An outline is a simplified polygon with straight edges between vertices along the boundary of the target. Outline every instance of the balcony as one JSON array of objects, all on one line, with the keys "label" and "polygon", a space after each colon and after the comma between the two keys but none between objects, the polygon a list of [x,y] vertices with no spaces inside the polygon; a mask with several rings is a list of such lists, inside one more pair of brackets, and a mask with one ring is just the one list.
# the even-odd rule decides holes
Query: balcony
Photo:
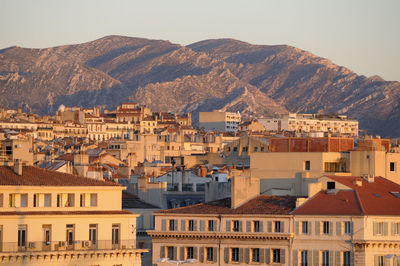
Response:
[{"label": "balcony", "polygon": [[27,242],[22,244],[17,242],[0,242],[0,253],[10,253],[45,252],[72,251],[80,251],[115,250],[131,250],[136,249],[136,240],[120,240],[119,243],[114,243],[110,240],[100,240],[93,243],[92,241],[84,240],[78,240],[76,241],[59,241],[45,242],[41,241]]}]

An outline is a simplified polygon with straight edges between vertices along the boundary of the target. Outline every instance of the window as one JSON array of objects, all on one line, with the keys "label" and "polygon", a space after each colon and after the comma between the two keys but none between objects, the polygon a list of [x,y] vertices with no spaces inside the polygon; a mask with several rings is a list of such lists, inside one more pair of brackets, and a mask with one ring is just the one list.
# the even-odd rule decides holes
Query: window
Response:
[{"label": "window", "polygon": [[375,266],[384,266],[384,256],[376,256],[375,259]]},{"label": "window", "polygon": [[26,248],[27,232],[27,226],[25,225],[19,225],[18,228],[18,247],[19,249],[23,249]]},{"label": "window", "polygon": [[237,147],[234,147],[233,150],[235,153],[237,151]]},{"label": "window", "polygon": [[67,201],[65,206],[68,207],[73,207],[74,205],[74,194],[70,193],[67,195]]},{"label": "window", "polygon": [[174,259],[174,248],[173,246],[169,246],[168,248],[167,246],[167,257],[172,260]]},{"label": "window", "polygon": [[231,251],[231,261],[235,262],[239,262],[239,248],[232,248]]},{"label": "window", "polygon": [[90,193],[90,206],[92,207],[96,207],[97,205],[97,195],[96,193],[92,193],[91,195]]},{"label": "window", "polygon": [[44,194],[44,207],[51,207],[51,194]]},{"label": "window", "polygon": [[253,231],[256,232],[260,232],[260,221],[253,221]]},{"label": "window", "polygon": [[384,228],[384,224],[383,222],[380,222],[376,223],[376,234],[381,235],[383,234]]},{"label": "window", "polygon": [[396,223],[392,223],[393,228],[392,229],[393,234],[395,235],[399,235],[400,233],[400,222],[394,222]]},{"label": "window", "polygon": [[310,161],[306,160],[308,161],[304,161],[304,170],[308,171],[309,169],[310,171]]},{"label": "window", "polygon": [[188,230],[190,231],[194,231],[194,220],[189,220],[188,223]]},{"label": "window", "polygon": [[274,249],[272,250],[273,258],[273,262],[276,263],[280,263],[281,261],[280,254],[281,256],[281,250],[279,249]]},{"label": "window", "polygon": [[80,207],[85,207],[85,194],[80,194]]},{"label": "window", "polygon": [[42,244],[46,245],[50,245],[51,243],[51,225],[49,224],[44,224],[43,226],[42,224],[43,232],[43,237],[44,243]]},{"label": "window", "polygon": [[258,147],[254,147],[254,152],[258,152]]},{"label": "window", "polygon": [[0,207],[3,207],[3,197],[4,197],[2,193],[0,193]]},{"label": "window", "polygon": [[169,219],[169,230],[171,231],[175,230],[175,220],[171,219],[170,221]]},{"label": "window", "polygon": [[233,223],[233,231],[235,232],[239,232],[240,230],[240,221],[238,220],[234,220]]},{"label": "window", "polygon": [[33,207],[39,207],[39,194],[34,194],[33,197]]},{"label": "window", "polygon": [[275,232],[282,232],[281,223],[280,221],[275,221]]},{"label": "window", "polygon": [[302,224],[302,234],[308,234],[308,222],[307,221],[303,221]]},{"label": "window", "polygon": [[346,251],[344,252],[343,253],[343,266],[348,266],[352,265],[350,263],[350,251]]},{"label": "window", "polygon": [[265,149],[262,145],[261,150],[261,152],[264,152]]},{"label": "window", "polygon": [[390,162],[390,172],[395,172],[395,162]]},{"label": "window", "polygon": [[214,251],[212,247],[207,247],[206,251],[207,261],[213,261],[214,259]]},{"label": "window", "polygon": [[323,251],[322,254],[322,266],[329,266],[329,251]]},{"label": "window", "polygon": [[194,258],[193,247],[187,247],[186,250],[186,259],[192,259]]},{"label": "window", "polygon": [[113,224],[112,227],[112,244],[114,245],[118,245],[120,241],[120,224]]},{"label": "window", "polygon": [[328,221],[324,221],[323,224],[323,233],[325,234],[329,234],[330,233],[329,230],[329,222]]},{"label": "window", "polygon": [[89,227],[89,239],[93,245],[96,244],[97,240],[97,224],[90,224]]},{"label": "window", "polygon": [[328,190],[335,189],[335,182],[327,182],[327,188]]},{"label": "window", "polygon": [[253,262],[260,262],[260,252],[259,248],[255,248],[251,250],[251,257],[252,255],[251,260]]},{"label": "window", "polygon": [[345,234],[351,234],[351,222],[348,221],[344,223],[344,226]]},{"label": "window", "polygon": [[208,231],[214,231],[214,221],[212,220],[208,220]]},{"label": "window", "polygon": [[308,266],[308,252],[307,250],[303,250],[302,252],[301,250],[301,266]]},{"label": "window", "polygon": [[20,203],[20,207],[27,207],[28,205],[28,195],[26,194],[21,194],[20,197],[21,202]]},{"label": "window", "polygon": [[68,245],[71,246],[74,244],[74,225],[72,224],[67,224],[66,227],[66,240]]}]

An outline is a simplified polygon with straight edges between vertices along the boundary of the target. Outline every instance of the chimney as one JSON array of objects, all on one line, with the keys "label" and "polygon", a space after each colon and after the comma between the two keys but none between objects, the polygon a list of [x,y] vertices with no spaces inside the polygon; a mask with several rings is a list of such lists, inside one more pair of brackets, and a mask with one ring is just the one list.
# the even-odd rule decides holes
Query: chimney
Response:
[{"label": "chimney", "polygon": [[242,205],[248,201],[260,195],[260,181],[258,178],[246,177],[236,175],[231,178],[231,208],[236,208]]},{"label": "chimney", "polygon": [[22,163],[20,159],[16,159],[14,162],[14,172],[18,175],[22,175]]}]

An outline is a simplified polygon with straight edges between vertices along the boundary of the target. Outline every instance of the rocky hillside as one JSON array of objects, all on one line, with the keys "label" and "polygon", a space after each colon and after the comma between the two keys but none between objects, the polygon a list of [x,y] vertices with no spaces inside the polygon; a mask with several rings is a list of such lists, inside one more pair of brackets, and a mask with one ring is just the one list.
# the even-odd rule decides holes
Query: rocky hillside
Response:
[{"label": "rocky hillside", "polygon": [[92,42],[44,49],[29,49],[14,47],[0,50],[0,106],[7,108],[22,107],[26,110],[39,113],[54,113],[60,104],[90,107],[94,105],[102,105],[112,109],[122,101],[132,100],[145,104],[155,110],[182,111],[193,111],[195,116],[198,111],[217,109],[232,111],[241,111],[246,117],[260,117],[284,112],[329,113],[346,114],[360,121],[361,127],[378,134],[395,137],[400,136],[400,114],[399,110],[400,94],[400,82],[386,82],[378,77],[359,76],[345,67],[337,66],[328,60],[296,48],[284,45],[274,46],[254,45],[230,39],[208,40],[184,46],[165,41],[115,36],[109,36]]}]

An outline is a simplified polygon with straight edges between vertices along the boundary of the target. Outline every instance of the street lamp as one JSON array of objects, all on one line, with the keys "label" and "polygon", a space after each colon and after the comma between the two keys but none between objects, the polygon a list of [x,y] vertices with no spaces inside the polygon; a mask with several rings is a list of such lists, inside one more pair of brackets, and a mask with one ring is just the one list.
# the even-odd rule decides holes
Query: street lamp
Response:
[{"label": "street lamp", "polygon": [[169,258],[161,258],[157,260],[158,263],[162,263],[166,262],[172,264],[176,264],[177,266],[181,264],[190,263],[195,263],[198,261],[195,259],[179,260],[172,260]]}]

